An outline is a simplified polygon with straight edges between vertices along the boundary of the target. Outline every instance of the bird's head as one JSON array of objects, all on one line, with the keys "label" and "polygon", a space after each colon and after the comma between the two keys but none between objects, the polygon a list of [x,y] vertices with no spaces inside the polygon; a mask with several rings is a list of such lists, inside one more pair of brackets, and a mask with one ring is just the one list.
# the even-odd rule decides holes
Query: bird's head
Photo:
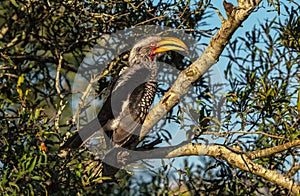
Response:
[{"label": "bird's head", "polygon": [[175,37],[165,37],[153,36],[142,40],[135,44],[130,53],[129,57],[129,61],[131,65],[145,61],[154,60],[156,56],[162,53],[164,53],[171,50],[176,51],[187,51],[188,49],[185,43],[179,39]]}]

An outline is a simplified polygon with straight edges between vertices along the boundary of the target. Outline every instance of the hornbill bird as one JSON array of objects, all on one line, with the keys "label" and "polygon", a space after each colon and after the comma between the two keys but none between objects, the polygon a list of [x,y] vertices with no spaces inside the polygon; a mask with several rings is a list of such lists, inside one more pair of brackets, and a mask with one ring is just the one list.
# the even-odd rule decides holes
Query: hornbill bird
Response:
[{"label": "hornbill bird", "polygon": [[136,43],[130,52],[128,66],[124,71],[124,69],[114,78],[109,86],[109,94],[105,99],[102,107],[96,118],[87,124],[72,136],[64,143],[63,147],[72,148],[78,148],[96,132],[102,129],[107,136],[106,139],[106,143],[110,146],[117,147],[121,147],[133,150],[136,146],[131,146],[136,144],[136,140],[142,125],[154,99],[157,88],[157,75],[158,69],[157,60],[157,56],[162,53],[172,50],[183,51],[187,51],[187,46],[180,39],[173,37],[167,37],[151,36]]}]

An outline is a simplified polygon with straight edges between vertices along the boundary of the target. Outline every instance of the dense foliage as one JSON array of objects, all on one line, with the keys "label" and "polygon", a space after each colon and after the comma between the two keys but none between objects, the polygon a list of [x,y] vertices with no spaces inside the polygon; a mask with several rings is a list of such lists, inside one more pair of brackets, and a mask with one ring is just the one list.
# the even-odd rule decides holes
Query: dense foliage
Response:
[{"label": "dense foliage", "polygon": [[[140,180],[120,172],[120,179],[117,184],[102,183],[100,177],[94,175],[99,166],[97,158],[84,149],[69,151],[65,154],[59,149],[65,138],[75,128],[71,103],[70,103],[72,84],[78,68],[84,57],[103,35],[109,35],[123,29],[143,25],[156,25],[182,29],[200,41],[205,37],[209,37],[216,31],[212,30],[203,30],[207,25],[206,20],[216,11],[209,0],[196,1],[61,1],[17,1],[11,0],[0,4],[0,166],[0,195],[72,195],[130,194],[139,193],[143,194],[156,193],[162,194],[201,193],[205,195],[221,193],[233,195],[255,194],[261,192],[270,192],[274,194],[286,194],[290,191],[232,166],[223,161],[212,157],[202,157],[183,162],[180,169],[169,163],[164,163],[160,170],[153,172],[150,182]],[[165,123],[179,124],[186,133],[188,139],[192,139],[196,142],[207,142],[207,134],[213,138],[212,142],[230,146],[236,145],[244,151],[263,149],[298,139],[300,131],[299,118],[300,107],[299,74],[300,5],[292,3],[287,6],[281,6],[285,14],[278,18],[258,24],[254,29],[247,29],[246,35],[239,35],[228,44],[226,55],[228,62],[225,75],[228,86],[222,100],[226,102],[221,119],[213,118],[214,99],[210,92],[206,81],[201,79],[195,84],[196,102],[191,104],[193,107],[175,109],[168,114]],[[295,147],[283,152],[255,160],[268,168],[290,176],[299,183],[299,150]],[[165,130],[158,136],[168,140],[172,135],[170,130]],[[107,80],[99,81],[100,90],[107,86]],[[159,93],[164,93],[167,89],[161,88]]]}]

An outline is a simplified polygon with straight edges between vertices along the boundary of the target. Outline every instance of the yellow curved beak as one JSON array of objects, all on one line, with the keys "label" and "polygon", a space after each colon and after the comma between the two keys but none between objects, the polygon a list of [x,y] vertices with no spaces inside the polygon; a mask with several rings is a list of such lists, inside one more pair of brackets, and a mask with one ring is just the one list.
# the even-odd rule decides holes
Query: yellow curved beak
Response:
[{"label": "yellow curved beak", "polygon": [[185,43],[181,40],[175,37],[164,37],[162,40],[157,43],[157,48],[152,52],[155,54],[157,54],[165,52],[172,50],[183,51],[188,51],[188,49]]}]

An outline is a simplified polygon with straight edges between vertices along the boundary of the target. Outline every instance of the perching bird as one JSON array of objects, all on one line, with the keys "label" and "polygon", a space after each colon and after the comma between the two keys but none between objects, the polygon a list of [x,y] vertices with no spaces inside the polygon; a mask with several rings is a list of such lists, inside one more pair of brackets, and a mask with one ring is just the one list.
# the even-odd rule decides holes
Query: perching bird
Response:
[{"label": "perching bird", "polygon": [[154,99],[157,88],[157,73],[158,69],[157,60],[157,55],[172,50],[183,51],[187,51],[187,46],[180,39],[173,37],[167,37],[151,36],[136,43],[130,52],[128,67],[124,70],[115,78],[110,86],[110,92],[104,101],[104,103],[97,117],[82,128],[71,137],[64,143],[63,148],[78,148],[96,132],[102,128],[108,137],[106,137],[106,143],[111,146],[133,149],[137,146],[131,146],[137,138],[142,125]]}]

